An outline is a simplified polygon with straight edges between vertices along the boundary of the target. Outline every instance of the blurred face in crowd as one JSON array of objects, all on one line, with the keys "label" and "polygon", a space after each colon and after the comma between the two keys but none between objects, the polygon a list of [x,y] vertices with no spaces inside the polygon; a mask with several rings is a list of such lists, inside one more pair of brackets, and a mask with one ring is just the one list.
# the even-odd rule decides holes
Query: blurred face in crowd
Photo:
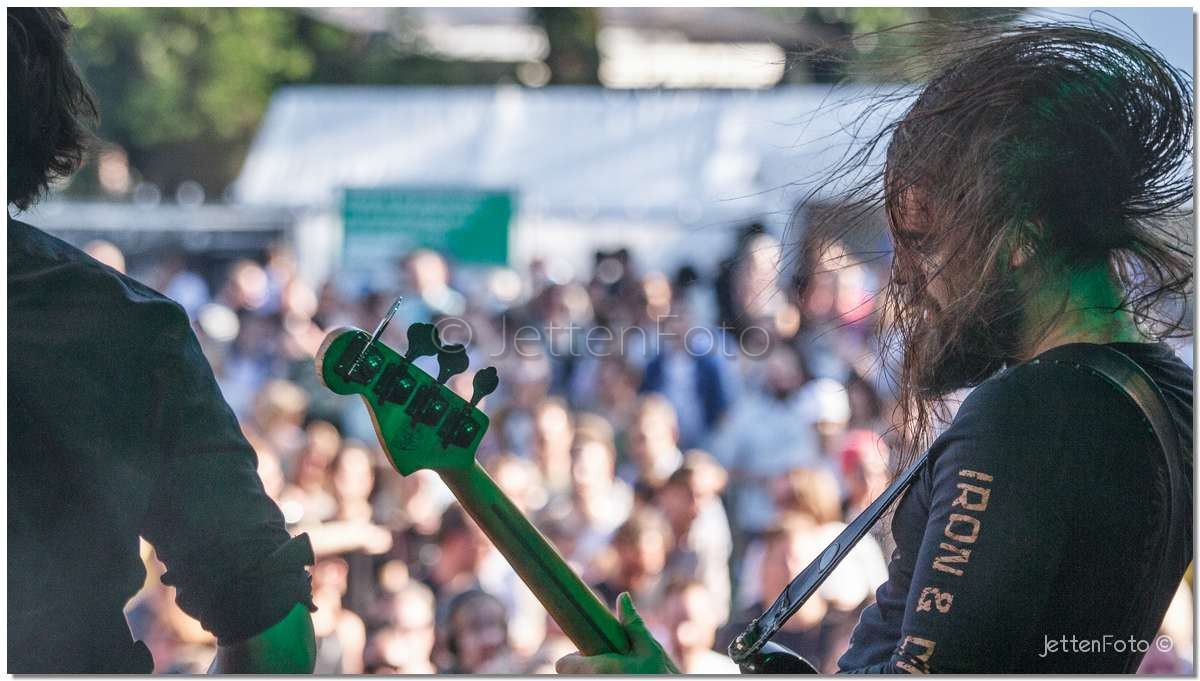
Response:
[{"label": "blurred face in crowd", "polygon": [[678,652],[710,650],[714,644],[719,623],[711,602],[711,596],[701,583],[692,582],[673,590],[666,602],[664,619],[670,633],[672,646]]},{"label": "blurred face in crowd", "polygon": [[781,401],[788,399],[803,385],[805,379],[798,356],[790,347],[782,345],[776,345],[765,360],[765,389],[769,395]]},{"label": "blurred face in crowd", "polygon": [[468,521],[463,528],[445,536],[439,546],[440,550],[440,560],[461,572],[475,572],[483,561],[490,549],[490,543],[486,536],[473,521]]},{"label": "blurred face in crowd", "polygon": [[534,422],[533,454],[538,467],[546,477],[553,479],[560,477],[563,472],[569,471],[571,459],[570,453],[573,436],[573,431],[567,410],[557,403],[544,403],[535,413]]},{"label": "blurred face in crowd", "polygon": [[488,467],[489,472],[503,492],[524,512],[528,514],[542,507],[546,501],[546,489],[540,474],[534,463],[510,454],[501,454],[490,460]]},{"label": "blurred face in crowd", "polygon": [[842,478],[847,489],[847,496],[854,502],[860,504],[868,502],[879,494],[887,486],[888,480],[887,462],[889,454],[887,446],[876,433],[857,431],[847,435],[847,443],[841,455]]},{"label": "blurred face in crowd", "polygon": [[818,527],[841,519],[840,488],[834,475],[822,467],[792,469],[785,474],[772,479],[770,486],[771,493],[778,508],[783,512],[799,515]]},{"label": "blurred face in crowd", "polygon": [[747,246],[743,259],[737,270],[736,291],[738,302],[749,318],[756,319],[762,316],[770,306],[779,302],[777,289],[782,251],[778,240],[769,235],[763,234],[753,238]]},{"label": "blurred face in crowd", "polygon": [[95,240],[86,244],[82,250],[93,258],[119,272],[126,273],[126,264],[124,255],[119,248],[110,242],[102,240]]},{"label": "blurred face in crowd", "polygon": [[340,558],[327,558],[318,561],[312,570],[312,584],[315,599],[321,599],[321,608],[327,604],[331,607],[340,607],[340,599],[345,594],[347,587],[348,564]]},{"label": "blurred face in crowd", "polygon": [[433,599],[431,595],[403,591],[393,596],[390,616],[387,624],[380,635],[380,654],[388,665],[400,670],[414,663],[428,664],[435,642]]},{"label": "blurred face in crowd", "polygon": [[247,260],[241,260],[234,265],[228,277],[224,295],[231,308],[237,311],[257,309],[266,303],[269,293],[269,281],[266,271],[255,262]]},{"label": "blurred face in crowd", "polygon": [[625,579],[636,578],[659,574],[665,566],[668,548],[668,538],[661,532],[647,528],[635,533],[631,536],[617,539],[614,543],[619,565],[619,572]]},{"label": "blurred face in crowd", "polygon": [[[760,572],[761,595],[764,600],[769,603],[788,586],[792,578],[806,566],[825,545],[811,535],[812,528],[800,523],[791,523],[787,529],[769,537]],[[785,630],[807,629],[817,625],[828,610],[828,603],[818,594],[813,594],[806,603],[784,627]]]},{"label": "blurred face in crowd", "polygon": [[335,464],[333,481],[335,493],[340,499],[353,500],[364,500],[368,498],[373,488],[375,479],[371,453],[366,448],[352,445],[344,447]]},{"label": "blurred face in crowd", "polygon": [[645,403],[635,416],[629,432],[629,453],[639,471],[644,474],[652,474],[655,469],[655,460],[660,453],[671,452],[677,448],[678,434],[676,420],[669,406],[665,402],[654,401]]},{"label": "blurred face in crowd", "polygon": [[437,252],[426,250],[420,250],[410,256],[407,260],[405,266],[405,272],[410,286],[420,293],[435,292],[446,287],[449,282],[449,269],[444,259]]},{"label": "blurred face in crowd", "polygon": [[610,488],[615,476],[615,464],[613,451],[603,443],[595,440],[584,440],[573,447],[573,456],[572,476],[576,492],[581,494],[602,493]]},{"label": "blurred face in crowd", "polygon": [[623,405],[632,404],[637,394],[637,382],[633,373],[621,357],[613,356],[601,358],[597,379],[597,393],[600,397],[602,403],[608,407],[623,410]]},{"label": "blurred face in crowd", "polygon": [[405,517],[419,533],[434,534],[440,521],[442,509],[438,501],[438,486],[443,484],[435,472],[424,468],[408,476],[398,476],[400,493]]},{"label": "blurred face in crowd", "polygon": [[690,482],[692,476],[688,476],[686,480],[674,480],[663,486],[657,496],[658,506],[666,518],[677,538],[685,536],[698,516],[700,507],[700,499],[693,486]]},{"label": "blurred face in crowd", "polygon": [[507,626],[507,614],[502,604],[492,596],[480,593],[463,602],[452,613],[449,621],[450,637],[454,643],[458,667],[464,671],[474,671],[486,663],[507,652],[508,647]]},{"label": "blurred face in crowd", "polygon": [[774,535],[768,540],[762,564],[761,575],[761,592],[764,598],[771,599],[783,591],[790,582],[793,576],[799,573],[808,563],[808,556],[804,548],[804,536],[798,529],[790,528]]}]

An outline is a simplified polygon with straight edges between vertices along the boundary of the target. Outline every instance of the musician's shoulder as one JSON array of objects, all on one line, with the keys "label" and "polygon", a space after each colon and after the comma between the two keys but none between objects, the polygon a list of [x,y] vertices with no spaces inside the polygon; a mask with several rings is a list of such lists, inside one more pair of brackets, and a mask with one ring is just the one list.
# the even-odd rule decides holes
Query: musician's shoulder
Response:
[{"label": "musician's shoulder", "polygon": [[980,384],[963,401],[950,425],[935,444],[935,460],[967,458],[975,461],[992,460],[996,467],[1024,467],[1030,471],[1069,465],[1078,457],[1095,457],[1097,449],[1107,449],[1106,443],[1114,433],[1122,433],[1136,412],[1102,377],[1068,363],[1028,362],[1003,371]]},{"label": "musician's shoulder", "polygon": [[[33,226],[10,218],[8,225],[10,294],[16,294],[16,312],[20,312],[22,300],[39,309],[59,309],[63,311],[63,322],[74,319],[97,330],[113,326],[130,330],[158,331],[187,324],[187,315],[178,304],[144,283],[97,260],[78,248]],[[10,300],[10,313],[15,310]]]}]

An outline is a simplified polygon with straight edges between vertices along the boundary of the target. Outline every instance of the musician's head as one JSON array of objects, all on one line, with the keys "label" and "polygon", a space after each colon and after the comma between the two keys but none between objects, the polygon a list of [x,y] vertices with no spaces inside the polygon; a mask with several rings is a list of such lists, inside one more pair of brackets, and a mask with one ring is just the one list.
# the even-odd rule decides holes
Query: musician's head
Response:
[{"label": "musician's head", "polygon": [[[894,247],[890,282],[884,293],[881,321],[885,334],[903,353],[899,390],[902,420],[909,440],[901,460],[908,460],[927,442],[938,401],[954,390],[979,384],[1007,363],[1028,359],[1030,350],[1067,314],[1079,314],[1081,297],[1089,310],[1104,309],[1109,318],[1132,318],[1147,337],[1163,337],[1178,331],[1184,306],[1164,320],[1164,303],[1177,303],[1191,288],[1191,247],[1180,219],[1191,209],[1191,82],[1150,48],[1110,32],[1076,25],[1014,23],[1001,28],[960,27],[934,51],[940,65],[931,72],[909,108],[871,142],[887,149],[883,168],[853,191],[859,206],[883,206]],[[849,159],[862,165],[870,151]]]},{"label": "musician's head", "polygon": [[1021,357],[1031,314],[1027,303],[1041,284],[1071,272],[1101,269],[1130,278],[1129,258],[1168,269],[1177,267],[1151,220],[1184,203],[1190,195],[1191,179],[1184,164],[1190,147],[1191,101],[1188,83],[1157,55],[1113,34],[1088,28],[1059,26],[1019,29],[984,40],[935,75],[896,127],[888,147],[884,179],[886,212],[895,247],[891,295],[899,326],[904,329],[910,377],[924,394],[935,395],[978,383],[1007,362]]},{"label": "musician's head", "polygon": [[8,203],[22,210],[28,208],[47,188],[52,181],[72,174],[81,164],[90,139],[90,127],[98,116],[93,97],[67,52],[67,40],[70,24],[60,8],[8,8],[8,163]]}]

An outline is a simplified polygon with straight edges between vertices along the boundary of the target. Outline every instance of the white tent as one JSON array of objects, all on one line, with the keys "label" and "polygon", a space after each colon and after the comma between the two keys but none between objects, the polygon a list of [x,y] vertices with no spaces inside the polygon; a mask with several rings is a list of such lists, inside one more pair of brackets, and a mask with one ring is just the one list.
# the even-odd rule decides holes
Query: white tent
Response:
[{"label": "white tent", "polygon": [[685,258],[707,264],[720,257],[733,228],[755,217],[779,227],[786,222],[797,201],[853,143],[853,135],[871,132],[871,128],[852,129],[870,96],[870,90],[795,85],[766,91],[611,90],[573,87],[534,89],[513,87],[407,88],[306,87],[281,89],[274,98],[234,188],[234,199],[243,204],[285,206],[336,215],[341,188],[398,185],[509,189],[517,194],[512,257],[517,262],[552,251],[581,264],[594,247],[628,243],[665,267]]}]

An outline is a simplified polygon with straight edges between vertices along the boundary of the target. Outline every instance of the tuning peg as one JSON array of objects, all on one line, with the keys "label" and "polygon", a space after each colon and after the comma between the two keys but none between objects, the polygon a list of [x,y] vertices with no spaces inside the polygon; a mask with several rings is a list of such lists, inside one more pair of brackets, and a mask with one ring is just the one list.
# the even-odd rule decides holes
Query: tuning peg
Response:
[{"label": "tuning peg", "polygon": [[485,397],[495,391],[498,385],[498,374],[495,367],[489,366],[477,372],[472,380],[473,392],[470,403],[473,407]]},{"label": "tuning peg", "polygon": [[405,354],[405,360],[410,362],[420,357],[437,355],[441,349],[441,343],[437,329],[434,325],[426,323],[416,323],[409,326],[407,332],[408,348]]},{"label": "tuning peg", "polygon": [[438,353],[439,371],[437,382],[443,384],[451,377],[465,371],[469,365],[469,359],[464,345],[460,344],[444,345]]}]

